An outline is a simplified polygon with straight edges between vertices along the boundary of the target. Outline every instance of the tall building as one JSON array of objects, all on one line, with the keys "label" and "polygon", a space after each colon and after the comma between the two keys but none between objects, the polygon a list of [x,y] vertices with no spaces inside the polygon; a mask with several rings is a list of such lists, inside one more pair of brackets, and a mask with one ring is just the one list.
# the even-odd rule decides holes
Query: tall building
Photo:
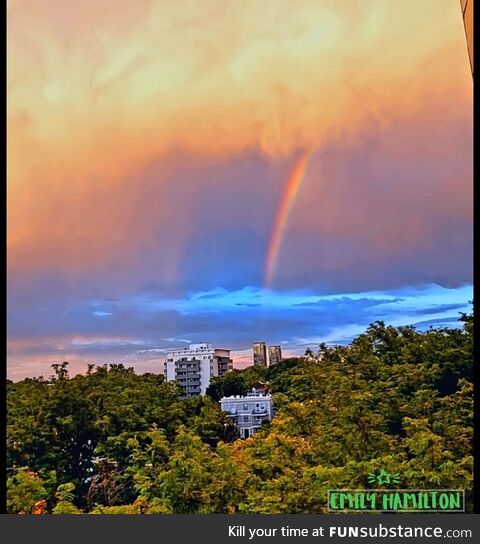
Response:
[{"label": "tall building", "polygon": [[269,346],[268,348],[269,362],[269,366],[275,365],[276,364],[282,361],[282,357],[281,348],[278,344],[273,346]]},{"label": "tall building", "polygon": [[271,395],[267,394],[261,393],[254,389],[245,396],[233,396],[221,398],[220,403],[222,411],[225,412],[230,421],[236,425],[239,430],[241,438],[247,438],[256,432],[261,429],[263,421],[271,421],[273,417],[273,403]]},{"label": "tall building", "polygon": [[267,355],[266,346],[265,342],[255,342],[253,345],[253,358],[254,366],[258,366],[267,367]]},{"label": "tall building", "polygon": [[186,398],[198,395],[204,395],[212,377],[222,375],[233,369],[233,364],[230,354],[230,350],[214,348],[212,344],[206,343],[200,343],[198,344],[190,344],[188,348],[174,350],[166,352],[166,360],[164,364],[164,374],[166,381],[175,381],[183,390]]},{"label": "tall building", "polygon": [[465,31],[466,37],[468,54],[472,73],[473,77],[474,50],[474,27],[473,18],[474,0],[460,0]]}]

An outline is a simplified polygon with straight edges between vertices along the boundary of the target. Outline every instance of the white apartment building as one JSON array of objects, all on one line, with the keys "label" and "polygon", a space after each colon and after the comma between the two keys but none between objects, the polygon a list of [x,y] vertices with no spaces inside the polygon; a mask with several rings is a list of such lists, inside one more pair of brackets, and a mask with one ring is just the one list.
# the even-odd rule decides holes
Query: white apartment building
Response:
[{"label": "white apartment building", "polygon": [[223,397],[220,401],[221,409],[226,413],[228,418],[238,427],[241,438],[247,438],[261,429],[262,422],[266,420],[271,421],[273,417],[273,401],[270,394],[258,392],[253,389],[252,392],[244,396],[236,395],[237,396]]},{"label": "white apartment building", "polygon": [[233,362],[230,356],[230,350],[214,348],[212,344],[206,343],[199,343],[197,344],[191,344],[187,347],[166,352],[166,359],[164,363],[164,374],[166,381],[176,381],[179,386],[183,388],[184,394],[186,398],[198,395],[204,395],[212,377],[222,375],[233,369]]}]

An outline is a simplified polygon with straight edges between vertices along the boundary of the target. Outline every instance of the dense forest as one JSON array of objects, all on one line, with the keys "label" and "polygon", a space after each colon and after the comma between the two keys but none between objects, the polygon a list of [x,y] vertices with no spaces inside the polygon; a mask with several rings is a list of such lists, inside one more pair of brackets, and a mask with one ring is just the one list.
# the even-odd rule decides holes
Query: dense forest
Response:
[{"label": "dense forest", "polygon": [[[138,375],[121,365],[89,366],[85,375],[69,376],[67,363],[53,365],[53,376],[7,383],[8,512],[12,513],[99,514],[132,513],[319,513],[327,510],[327,491],[333,488],[369,488],[367,474],[384,469],[400,476],[399,488],[466,488],[468,506],[471,510],[473,409],[473,315],[461,315],[462,329],[439,328],[420,333],[411,327],[391,327],[377,321],[348,346],[320,347],[317,355],[285,360],[272,368],[250,368],[213,379],[206,396],[182,400],[174,383],[167,383],[157,374]],[[243,394],[257,380],[267,381],[274,396],[276,416],[263,430],[247,440],[239,440],[236,428],[230,425],[216,402],[222,395]]]}]

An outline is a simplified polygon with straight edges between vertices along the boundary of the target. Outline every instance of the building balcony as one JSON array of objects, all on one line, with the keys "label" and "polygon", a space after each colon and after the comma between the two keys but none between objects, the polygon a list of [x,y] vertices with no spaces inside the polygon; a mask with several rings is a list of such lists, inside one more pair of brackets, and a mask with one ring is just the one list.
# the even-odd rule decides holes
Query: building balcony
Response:
[{"label": "building balcony", "polygon": [[185,378],[192,379],[200,379],[201,377],[200,373],[198,372],[176,372],[175,375],[177,379],[187,379]]},{"label": "building balcony", "polygon": [[176,380],[176,383],[184,389],[189,388],[198,388],[198,390],[201,386],[201,382],[200,381],[190,382],[192,381],[182,380]]}]

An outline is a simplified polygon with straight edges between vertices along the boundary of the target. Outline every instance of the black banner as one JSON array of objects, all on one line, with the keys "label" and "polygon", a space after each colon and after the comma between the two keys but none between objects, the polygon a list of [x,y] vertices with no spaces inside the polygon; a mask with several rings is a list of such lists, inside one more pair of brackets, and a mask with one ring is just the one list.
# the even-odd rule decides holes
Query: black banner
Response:
[{"label": "black banner", "polygon": [[361,541],[370,542],[430,542],[439,539],[464,542],[478,540],[480,518],[474,514],[439,514],[435,515],[405,514],[366,515],[362,514],[335,514],[329,515],[154,515],[150,516],[130,515],[32,516],[5,515],[0,518],[0,532],[3,542],[67,542],[173,542],[207,542],[211,544],[251,542],[256,544],[274,541],[343,542]]}]

